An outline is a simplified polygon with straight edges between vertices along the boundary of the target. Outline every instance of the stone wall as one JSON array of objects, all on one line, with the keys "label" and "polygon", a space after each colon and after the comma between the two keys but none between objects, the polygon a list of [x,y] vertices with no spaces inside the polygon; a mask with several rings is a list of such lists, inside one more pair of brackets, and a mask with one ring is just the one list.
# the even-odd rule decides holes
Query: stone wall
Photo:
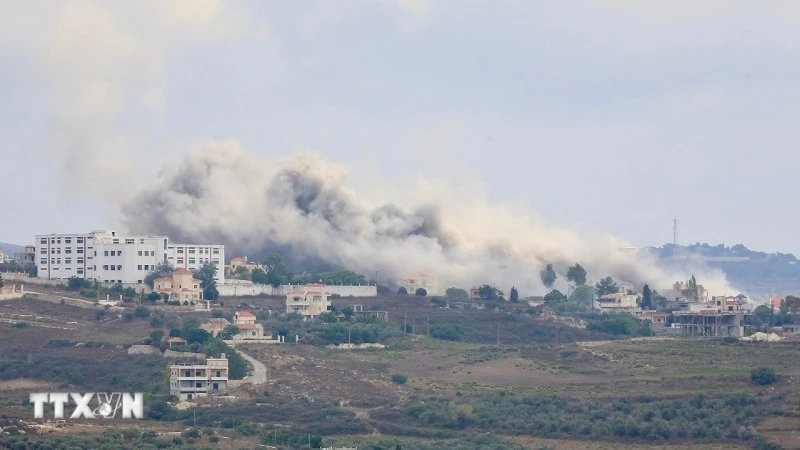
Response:
[{"label": "stone wall", "polygon": [[[285,296],[290,292],[294,290],[302,289],[304,285],[283,285],[275,288],[270,285],[252,284],[239,283],[235,284],[230,284],[218,285],[217,288],[221,297],[258,296],[256,295],[277,296]],[[336,285],[329,285],[324,287],[328,293],[338,295],[342,297],[377,297],[377,287],[374,285],[350,285],[346,286]]]}]

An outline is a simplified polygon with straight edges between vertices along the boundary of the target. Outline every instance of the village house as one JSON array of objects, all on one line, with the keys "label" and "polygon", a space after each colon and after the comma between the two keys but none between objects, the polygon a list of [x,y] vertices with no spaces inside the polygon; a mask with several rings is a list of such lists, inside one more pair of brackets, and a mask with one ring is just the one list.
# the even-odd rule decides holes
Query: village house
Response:
[{"label": "village house", "polygon": [[198,328],[205,330],[210,333],[214,337],[218,337],[227,326],[232,325],[227,319],[223,318],[210,318]]},{"label": "village house", "polygon": [[635,313],[640,311],[637,302],[637,297],[634,293],[634,287],[628,284],[624,284],[619,287],[618,292],[604,295],[598,298],[596,302],[598,310],[602,313]]},{"label": "village house", "polygon": [[263,264],[249,262],[247,256],[242,257],[235,257],[231,259],[230,263],[226,266],[226,270],[229,275],[234,275],[237,269],[243,268],[249,273],[256,269],[263,269]]},{"label": "village house", "polygon": [[172,337],[168,339],[167,338],[166,343],[167,343],[169,348],[172,348],[174,344],[175,345],[185,345],[187,341],[179,337]]},{"label": "village house", "polygon": [[[664,290],[662,294],[666,297],[668,301],[693,301],[694,293],[689,287],[689,282],[680,281],[674,283],[671,289]],[[697,302],[702,303],[709,301],[709,294],[706,288],[702,284],[697,284]]]},{"label": "village house", "polygon": [[428,275],[420,273],[403,276],[398,282],[398,287],[405,288],[408,294],[414,295],[419,288],[424,289],[428,295],[436,295],[436,287],[432,277]]},{"label": "village house", "polygon": [[238,327],[240,331],[239,334],[234,337],[234,339],[260,339],[264,337],[263,325],[256,323],[256,316],[248,311],[237,311],[234,316],[234,325]]},{"label": "village house", "polygon": [[331,304],[323,284],[306,284],[303,288],[297,289],[290,292],[286,297],[286,308],[287,313],[299,313],[305,318],[318,316],[322,313],[329,311]]},{"label": "village house", "polygon": [[182,401],[205,397],[211,394],[222,394],[227,390],[228,378],[228,359],[224,353],[218,358],[207,358],[205,364],[186,363],[180,364],[174,364],[170,366],[170,394],[176,396]]},{"label": "village house", "polygon": [[165,297],[169,300],[188,301],[193,301],[202,300],[202,289],[200,286],[201,280],[195,279],[189,270],[185,268],[180,267],[174,270],[172,277],[162,277],[154,280],[154,291]]}]

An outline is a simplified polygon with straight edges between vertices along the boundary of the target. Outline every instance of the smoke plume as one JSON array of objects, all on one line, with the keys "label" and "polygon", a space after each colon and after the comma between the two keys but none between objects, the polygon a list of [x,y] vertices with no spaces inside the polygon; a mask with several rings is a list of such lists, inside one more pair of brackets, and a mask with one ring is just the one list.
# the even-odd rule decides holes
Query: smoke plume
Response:
[{"label": "smoke plume", "polygon": [[[618,241],[609,237],[590,243],[572,231],[543,224],[519,208],[492,204],[480,198],[446,198],[442,193],[416,205],[387,204],[370,206],[344,186],[348,172],[343,166],[328,162],[313,154],[271,159],[255,157],[245,152],[235,140],[208,142],[175,168],[163,170],[156,181],[127,201],[122,209],[124,223],[132,232],[164,234],[183,242],[226,243],[228,256],[257,253],[266,248],[283,248],[291,260],[334,267],[345,267],[369,275],[378,272],[381,281],[394,280],[403,275],[417,272],[432,275],[441,291],[446,287],[490,283],[506,291],[515,285],[523,294],[541,294],[546,291],[539,279],[539,271],[548,263],[555,264],[562,288],[567,267],[577,262],[587,269],[591,280],[609,275],[633,283],[668,287],[674,280],[686,278],[686,274],[671,274],[651,263],[620,254]],[[724,278],[717,273],[710,275],[724,286]]]}]

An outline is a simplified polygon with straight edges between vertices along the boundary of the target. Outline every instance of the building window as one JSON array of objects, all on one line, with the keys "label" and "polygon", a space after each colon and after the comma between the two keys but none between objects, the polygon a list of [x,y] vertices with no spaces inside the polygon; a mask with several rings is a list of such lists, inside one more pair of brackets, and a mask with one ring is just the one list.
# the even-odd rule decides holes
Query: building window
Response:
[{"label": "building window", "polygon": [[84,238],[80,237],[79,236],[76,240],[77,243],[80,244],[84,243]]},{"label": "building window", "polygon": [[149,270],[150,266],[148,265],[144,265],[144,270]]},{"label": "building window", "polygon": [[61,238],[58,238],[57,241],[58,244],[61,244]]},{"label": "building window", "polygon": [[77,268],[77,272],[78,274],[82,274],[84,273],[83,268]]},{"label": "building window", "polygon": [[178,248],[177,251],[178,254],[183,254],[184,252],[183,248]]},{"label": "building window", "polygon": [[121,271],[123,266],[122,265],[118,265],[117,267],[118,268],[116,269]]},{"label": "building window", "polygon": [[127,238],[129,239],[125,239],[125,244],[134,244],[135,242],[135,240],[131,238]]},{"label": "building window", "polygon": [[41,254],[47,254],[47,249],[43,247],[42,247],[40,251]]},{"label": "building window", "polygon": [[103,265],[103,270],[109,270],[109,266],[107,265]]},{"label": "building window", "polygon": [[71,254],[71,248],[65,248],[64,253],[67,254]]},{"label": "building window", "polygon": [[138,251],[138,256],[142,257],[140,256],[142,256],[142,251]]},{"label": "building window", "polygon": [[54,254],[55,254],[55,250],[56,252],[55,248],[51,248],[51,252],[49,253]]},{"label": "building window", "polygon": [[76,252],[80,254],[83,254],[83,248],[80,248],[80,247],[76,249]]},{"label": "building window", "polygon": [[80,264],[84,263],[84,259],[82,258],[77,258],[77,263]]},{"label": "building window", "polygon": [[219,249],[215,248],[214,250],[213,248],[213,253],[214,255],[218,255],[219,253]]},{"label": "building window", "polygon": [[109,251],[105,251],[104,254],[104,256],[109,256]]},{"label": "building window", "polygon": [[196,262],[195,258],[189,258],[188,261],[189,264],[195,264]]},{"label": "building window", "polygon": [[71,258],[65,258],[65,264],[71,264]]},{"label": "building window", "polygon": [[57,254],[61,254],[61,250],[59,247],[56,251]]},{"label": "building window", "polygon": [[190,248],[189,250],[188,248],[188,253],[191,254],[195,254],[195,250],[194,248]]},{"label": "building window", "polygon": [[117,251],[116,254],[118,256],[122,256],[122,251]]},{"label": "building window", "polygon": [[184,259],[182,258],[178,258],[177,260],[177,264],[182,264],[184,263]]},{"label": "building window", "polygon": [[114,244],[119,244],[119,239],[113,239],[112,242]]},{"label": "building window", "polygon": [[137,270],[142,270],[142,265],[138,265],[137,268]]},{"label": "building window", "polygon": [[47,259],[41,259],[40,262],[41,265],[47,265]]},{"label": "building window", "polygon": [[45,238],[41,238],[40,240],[40,244],[42,245],[46,245],[47,243],[47,239]]},{"label": "building window", "polygon": [[65,244],[71,244],[71,238],[65,238],[64,241]]}]

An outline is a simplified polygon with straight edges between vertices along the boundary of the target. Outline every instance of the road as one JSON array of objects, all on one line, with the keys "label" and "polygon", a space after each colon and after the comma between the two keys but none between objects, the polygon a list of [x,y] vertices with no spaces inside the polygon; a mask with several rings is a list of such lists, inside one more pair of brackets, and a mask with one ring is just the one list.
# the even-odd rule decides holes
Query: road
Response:
[{"label": "road", "polygon": [[240,381],[244,382],[248,382],[254,384],[262,384],[266,383],[267,379],[266,374],[266,366],[262,363],[241,351],[237,349],[236,351],[246,360],[253,366],[253,376],[246,379]]}]

